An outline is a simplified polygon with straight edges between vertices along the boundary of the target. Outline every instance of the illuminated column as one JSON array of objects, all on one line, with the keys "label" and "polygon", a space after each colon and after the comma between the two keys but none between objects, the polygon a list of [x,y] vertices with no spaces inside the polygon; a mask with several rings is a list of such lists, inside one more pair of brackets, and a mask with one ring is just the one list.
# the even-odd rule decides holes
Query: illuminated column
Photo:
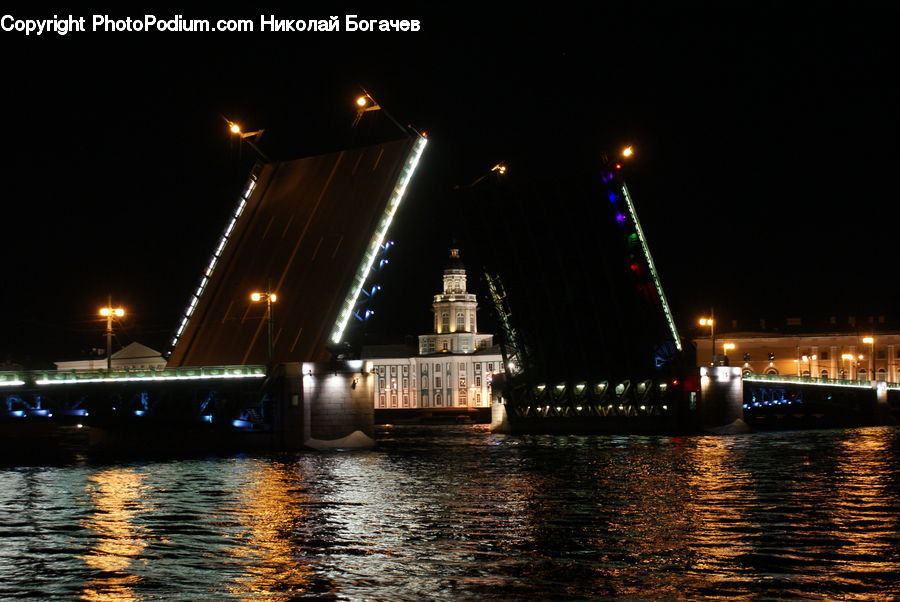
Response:
[{"label": "illuminated column", "polygon": [[840,347],[831,345],[829,349],[829,360],[830,364],[829,369],[829,378],[839,378],[840,362]]},{"label": "illuminated column", "polygon": [[896,358],[895,345],[891,344],[886,346],[887,358],[887,376],[886,381],[892,383],[897,382],[896,365]]}]

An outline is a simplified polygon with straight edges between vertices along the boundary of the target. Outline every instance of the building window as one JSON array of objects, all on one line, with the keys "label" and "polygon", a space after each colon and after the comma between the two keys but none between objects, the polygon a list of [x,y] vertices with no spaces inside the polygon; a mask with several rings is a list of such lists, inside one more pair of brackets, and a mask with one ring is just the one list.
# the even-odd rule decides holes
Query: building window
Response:
[{"label": "building window", "polygon": [[441,315],[442,327],[441,332],[445,332],[449,331],[449,313],[444,311]]},{"label": "building window", "polygon": [[886,359],[886,350],[884,349],[880,349],[876,351],[876,359]]},{"label": "building window", "polygon": [[391,406],[392,408],[396,408],[397,406],[397,395],[395,394],[391,396]]},{"label": "building window", "polygon": [[384,378],[380,379],[379,380],[379,388],[380,390],[384,390],[386,387],[386,382]]},{"label": "building window", "polygon": [[885,381],[886,377],[885,376],[886,372],[884,368],[879,368],[877,372],[877,380],[881,381]]},{"label": "building window", "polygon": [[475,386],[477,387],[481,387],[482,384],[480,375],[476,375],[475,378]]},{"label": "building window", "polygon": [[436,376],[434,377],[435,383],[435,388],[439,390],[442,386],[442,380],[440,376]]},{"label": "building window", "polygon": [[422,376],[421,381],[423,389],[427,389],[429,386],[428,376]]},{"label": "building window", "polygon": [[475,364],[474,362],[474,371],[477,375],[478,374],[481,372],[481,364],[480,362],[476,362]]},{"label": "building window", "polygon": [[457,331],[464,331],[465,328],[464,315],[462,312],[457,312],[456,327]]},{"label": "building window", "polygon": [[827,369],[823,369],[822,371],[821,369],[821,378],[826,379],[828,378],[828,374],[829,374]]},{"label": "building window", "polygon": [[407,395],[403,395],[403,407],[409,407],[409,396]]},{"label": "building window", "polygon": [[823,351],[821,352],[820,352],[819,356],[821,360],[829,360],[829,352],[827,351]]},{"label": "building window", "polygon": [[402,383],[402,388],[405,390],[409,388],[409,379],[407,378],[403,378]]},{"label": "building window", "polygon": [[434,365],[434,373],[435,375],[439,375],[441,369],[440,364],[436,363]]},{"label": "building window", "polygon": [[481,402],[481,394],[480,392],[476,392],[475,395],[475,402],[476,404],[480,404]]},{"label": "building window", "polygon": [[385,394],[384,396],[383,394],[379,396],[379,407],[380,407],[384,408],[385,406],[386,401],[385,398]]},{"label": "building window", "polygon": [[461,345],[461,349],[464,353],[469,351],[469,344],[468,340],[463,340]]},{"label": "building window", "polygon": [[492,362],[488,362],[487,365],[487,370],[488,372],[493,373],[494,371],[494,365]]},{"label": "building window", "polygon": [[442,351],[446,352],[447,350],[448,352],[448,341],[444,340],[443,342],[442,340]]},{"label": "building window", "polygon": [[466,370],[466,364],[463,362],[459,362],[459,371],[461,372],[465,372]]},{"label": "building window", "polygon": [[867,370],[863,368],[862,368],[858,370],[857,380],[867,380]]},{"label": "building window", "polygon": [[382,366],[378,366],[378,372],[379,376],[385,376],[385,366],[381,365]]},{"label": "building window", "polygon": [[436,393],[435,396],[435,406],[441,406],[442,404],[442,396],[440,393]]},{"label": "building window", "polygon": [[466,390],[460,390],[458,394],[458,405],[463,406],[467,404]]},{"label": "building window", "polygon": [[404,365],[402,368],[402,372],[403,376],[408,376],[409,370],[409,369],[408,365]]},{"label": "building window", "polygon": [[461,375],[459,378],[459,387],[461,388],[465,388],[466,386],[466,379],[465,375]]}]

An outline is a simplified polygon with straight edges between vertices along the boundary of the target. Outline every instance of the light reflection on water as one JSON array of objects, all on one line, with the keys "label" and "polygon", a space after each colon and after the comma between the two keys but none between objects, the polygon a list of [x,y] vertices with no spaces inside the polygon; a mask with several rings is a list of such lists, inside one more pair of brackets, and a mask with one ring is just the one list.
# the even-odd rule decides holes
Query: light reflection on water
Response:
[{"label": "light reflection on water", "polygon": [[900,557],[900,430],[888,428],[754,434],[730,437],[508,437],[491,435],[485,427],[395,427],[382,434],[378,449],[362,452],[260,456],[0,469],[0,599],[11,596],[127,600],[151,597],[256,599],[333,598],[367,599],[582,598],[609,596],[883,598],[899,595]]}]

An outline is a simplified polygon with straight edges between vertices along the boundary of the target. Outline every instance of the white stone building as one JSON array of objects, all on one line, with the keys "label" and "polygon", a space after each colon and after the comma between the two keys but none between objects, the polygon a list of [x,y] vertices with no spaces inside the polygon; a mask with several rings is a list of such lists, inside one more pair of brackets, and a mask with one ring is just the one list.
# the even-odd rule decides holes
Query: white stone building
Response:
[{"label": "white stone building", "polygon": [[477,332],[477,297],[467,292],[466,273],[457,249],[451,249],[449,261],[443,276],[443,292],[434,296],[432,307],[434,314],[434,333],[419,336],[419,353],[413,356],[405,346],[394,345],[365,347],[363,351],[363,358],[376,376],[374,399],[374,409],[465,408],[490,407],[492,376],[502,371],[502,357],[499,346],[493,346],[493,335]]},{"label": "white stone building", "polygon": [[[136,342],[132,342],[113,354],[111,358],[111,366],[113,370],[145,370],[152,369],[161,370],[166,367],[166,361],[158,351]],[[105,355],[99,355],[92,359],[55,362],[56,369],[62,371],[76,370],[81,371],[107,370],[107,361]]]}]

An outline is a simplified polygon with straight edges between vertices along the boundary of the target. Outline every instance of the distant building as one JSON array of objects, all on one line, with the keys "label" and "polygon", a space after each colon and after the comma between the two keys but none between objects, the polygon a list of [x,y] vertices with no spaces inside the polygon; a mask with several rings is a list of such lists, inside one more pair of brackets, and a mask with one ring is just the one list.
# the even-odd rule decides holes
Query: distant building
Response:
[{"label": "distant building", "polygon": [[[111,366],[113,370],[144,370],[163,369],[166,365],[166,361],[158,351],[136,342],[132,342],[111,355]],[[64,371],[76,370],[83,371],[107,370],[107,361],[105,355],[99,356],[94,358],[83,360],[65,361],[55,362],[57,370]]]},{"label": "distant building", "polygon": [[[814,333],[728,332],[716,335],[716,363],[742,368],[744,372],[793,375],[850,380],[872,380],[874,375],[875,380],[895,383],[900,382],[900,333],[880,333],[875,330],[874,334],[856,333]],[[697,350],[697,363],[701,366],[710,366],[713,362],[710,336],[694,339]]]},{"label": "distant building", "polygon": [[376,382],[374,404],[375,409],[402,409],[454,407],[490,407],[490,388],[493,375],[502,371],[502,356],[498,346],[493,345],[493,335],[477,332],[477,297],[467,291],[466,272],[457,249],[451,249],[449,260],[443,275],[443,291],[435,296],[431,307],[434,313],[433,332],[419,336],[418,353],[401,345],[371,346],[363,348],[363,358],[376,374]]}]

